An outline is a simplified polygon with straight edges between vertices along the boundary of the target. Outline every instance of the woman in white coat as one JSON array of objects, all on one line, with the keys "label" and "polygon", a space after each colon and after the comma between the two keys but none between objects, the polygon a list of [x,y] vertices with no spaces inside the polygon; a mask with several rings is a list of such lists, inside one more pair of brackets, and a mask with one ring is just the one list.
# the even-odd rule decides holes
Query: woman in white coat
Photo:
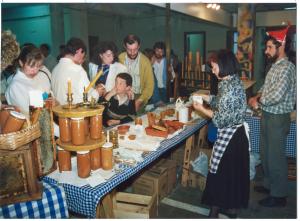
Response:
[{"label": "woman in white coat", "polygon": [[20,108],[23,113],[29,115],[29,92],[34,90],[38,90],[44,93],[48,94],[51,88],[51,84],[49,75],[48,70],[46,72],[45,70],[39,71],[43,68],[43,62],[44,58],[41,52],[37,47],[31,45],[23,47],[21,52],[18,58],[18,67],[16,73],[13,77],[7,89],[5,94],[8,104],[14,105]]},{"label": "woman in white coat", "polygon": [[103,96],[114,88],[115,84],[115,80],[116,76],[120,73],[127,72],[127,67],[122,64],[118,62],[117,49],[116,45],[112,42],[101,42],[94,50],[94,55],[89,64],[89,77],[91,81],[95,78],[96,74],[102,69],[103,73],[100,78],[96,81],[95,87],[100,85],[102,89],[102,96]]}]

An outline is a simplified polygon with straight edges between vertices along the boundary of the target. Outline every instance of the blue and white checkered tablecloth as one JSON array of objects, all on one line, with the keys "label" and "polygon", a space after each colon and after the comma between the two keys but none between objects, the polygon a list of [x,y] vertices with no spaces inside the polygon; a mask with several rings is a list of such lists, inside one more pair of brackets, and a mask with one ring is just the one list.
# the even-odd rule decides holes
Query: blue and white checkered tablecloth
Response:
[{"label": "blue and white checkered tablecloth", "polygon": [[[247,116],[246,121],[249,125],[250,131],[250,137],[251,147],[253,152],[259,152],[260,150],[260,118],[255,116]],[[296,122],[294,121],[291,122],[290,131],[287,138],[286,147],[286,154],[287,156],[296,158]]]},{"label": "blue and white checkered tablecloth", "polygon": [[68,218],[69,216],[64,189],[60,186],[55,185],[45,181],[43,183],[43,194],[42,199],[38,200],[24,202],[7,205],[0,207],[0,218]]},{"label": "blue and white checkered tablecloth", "polygon": [[[106,182],[99,185],[94,188],[88,185],[82,187],[78,187],[68,184],[63,184],[64,189],[65,189],[68,207],[72,211],[84,215],[91,218],[96,217],[96,209],[100,199],[112,190],[121,183],[125,181],[141,170],[160,156],[168,150],[175,146],[193,134],[207,123],[207,121],[202,119],[198,119],[193,125],[189,125],[181,132],[177,135],[170,139],[167,139],[161,142],[161,146],[155,151],[147,155],[142,162],[138,163],[135,167],[125,167],[121,173],[115,175]],[[56,181],[48,177],[44,177],[44,180],[56,184]]]}]

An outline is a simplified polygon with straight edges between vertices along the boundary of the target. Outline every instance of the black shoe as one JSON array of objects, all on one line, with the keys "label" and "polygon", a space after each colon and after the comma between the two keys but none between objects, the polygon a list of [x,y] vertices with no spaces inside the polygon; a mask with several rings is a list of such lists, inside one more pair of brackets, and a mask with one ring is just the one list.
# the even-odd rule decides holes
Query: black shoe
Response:
[{"label": "black shoe", "polygon": [[235,219],[237,218],[237,213],[231,212],[227,209],[225,209],[221,208],[220,211],[220,213],[228,217],[228,218]]},{"label": "black shoe", "polygon": [[270,196],[268,197],[263,199],[259,201],[259,203],[261,206],[268,207],[285,207],[286,205],[286,198],[284,197],[274,197]]},{"label": "black shoe", "polygon": [[270,194],[270,190],[266,188],[263,186],[254,186],[254,191],[259,193]]}]

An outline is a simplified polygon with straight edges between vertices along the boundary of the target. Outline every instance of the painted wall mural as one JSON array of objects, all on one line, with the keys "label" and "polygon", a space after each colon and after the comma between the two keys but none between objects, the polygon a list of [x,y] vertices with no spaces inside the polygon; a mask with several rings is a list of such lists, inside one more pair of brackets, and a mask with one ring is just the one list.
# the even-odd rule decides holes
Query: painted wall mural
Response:
[{"label": "painted wall mural", "polygon": [[239,4],[238,13],[238,23],[237,27],[238,33],[238,47],[237,51],[236,56],[241,66],[241,78],[244,79],[252,79],[253,73],[253,54],[254,36],[253,38],[255,27],[255,8],[254,4]]}]

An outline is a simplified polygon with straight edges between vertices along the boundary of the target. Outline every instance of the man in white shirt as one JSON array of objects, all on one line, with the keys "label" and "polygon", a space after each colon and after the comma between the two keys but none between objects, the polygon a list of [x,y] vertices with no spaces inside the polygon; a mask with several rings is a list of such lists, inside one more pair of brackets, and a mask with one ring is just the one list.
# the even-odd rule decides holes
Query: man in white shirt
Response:
[{"label": "man in white shirt", "polygon": [[153,69],[157,80],[160,97],[160,99],[166,103],[168,102],[167,95],[166,85],[167,77],[167,67],[165,55],[165,44],[162,42],[156,42],[153,47],[155,60],[153,64]]},{"label": "man in white shirt", "polygon": [[[58,64],[54,68],[52,74],[52,88],[54,95],[61,105],[67,104],[68,80],[71,81],[73,97],[73,104],[79,103],[83,101],[83,97],[84,87],[87,88],[90,83],[86,72],[81,65],[84,62],[86,50],[86,46],[82,40],[78,38],[71,38],[67,43],[65,49],[65,55],[60,59]],[[89,101],[92,97],[98,100],[99,96],[99,92],[95,89],[91,88],[88,93]]]}]

